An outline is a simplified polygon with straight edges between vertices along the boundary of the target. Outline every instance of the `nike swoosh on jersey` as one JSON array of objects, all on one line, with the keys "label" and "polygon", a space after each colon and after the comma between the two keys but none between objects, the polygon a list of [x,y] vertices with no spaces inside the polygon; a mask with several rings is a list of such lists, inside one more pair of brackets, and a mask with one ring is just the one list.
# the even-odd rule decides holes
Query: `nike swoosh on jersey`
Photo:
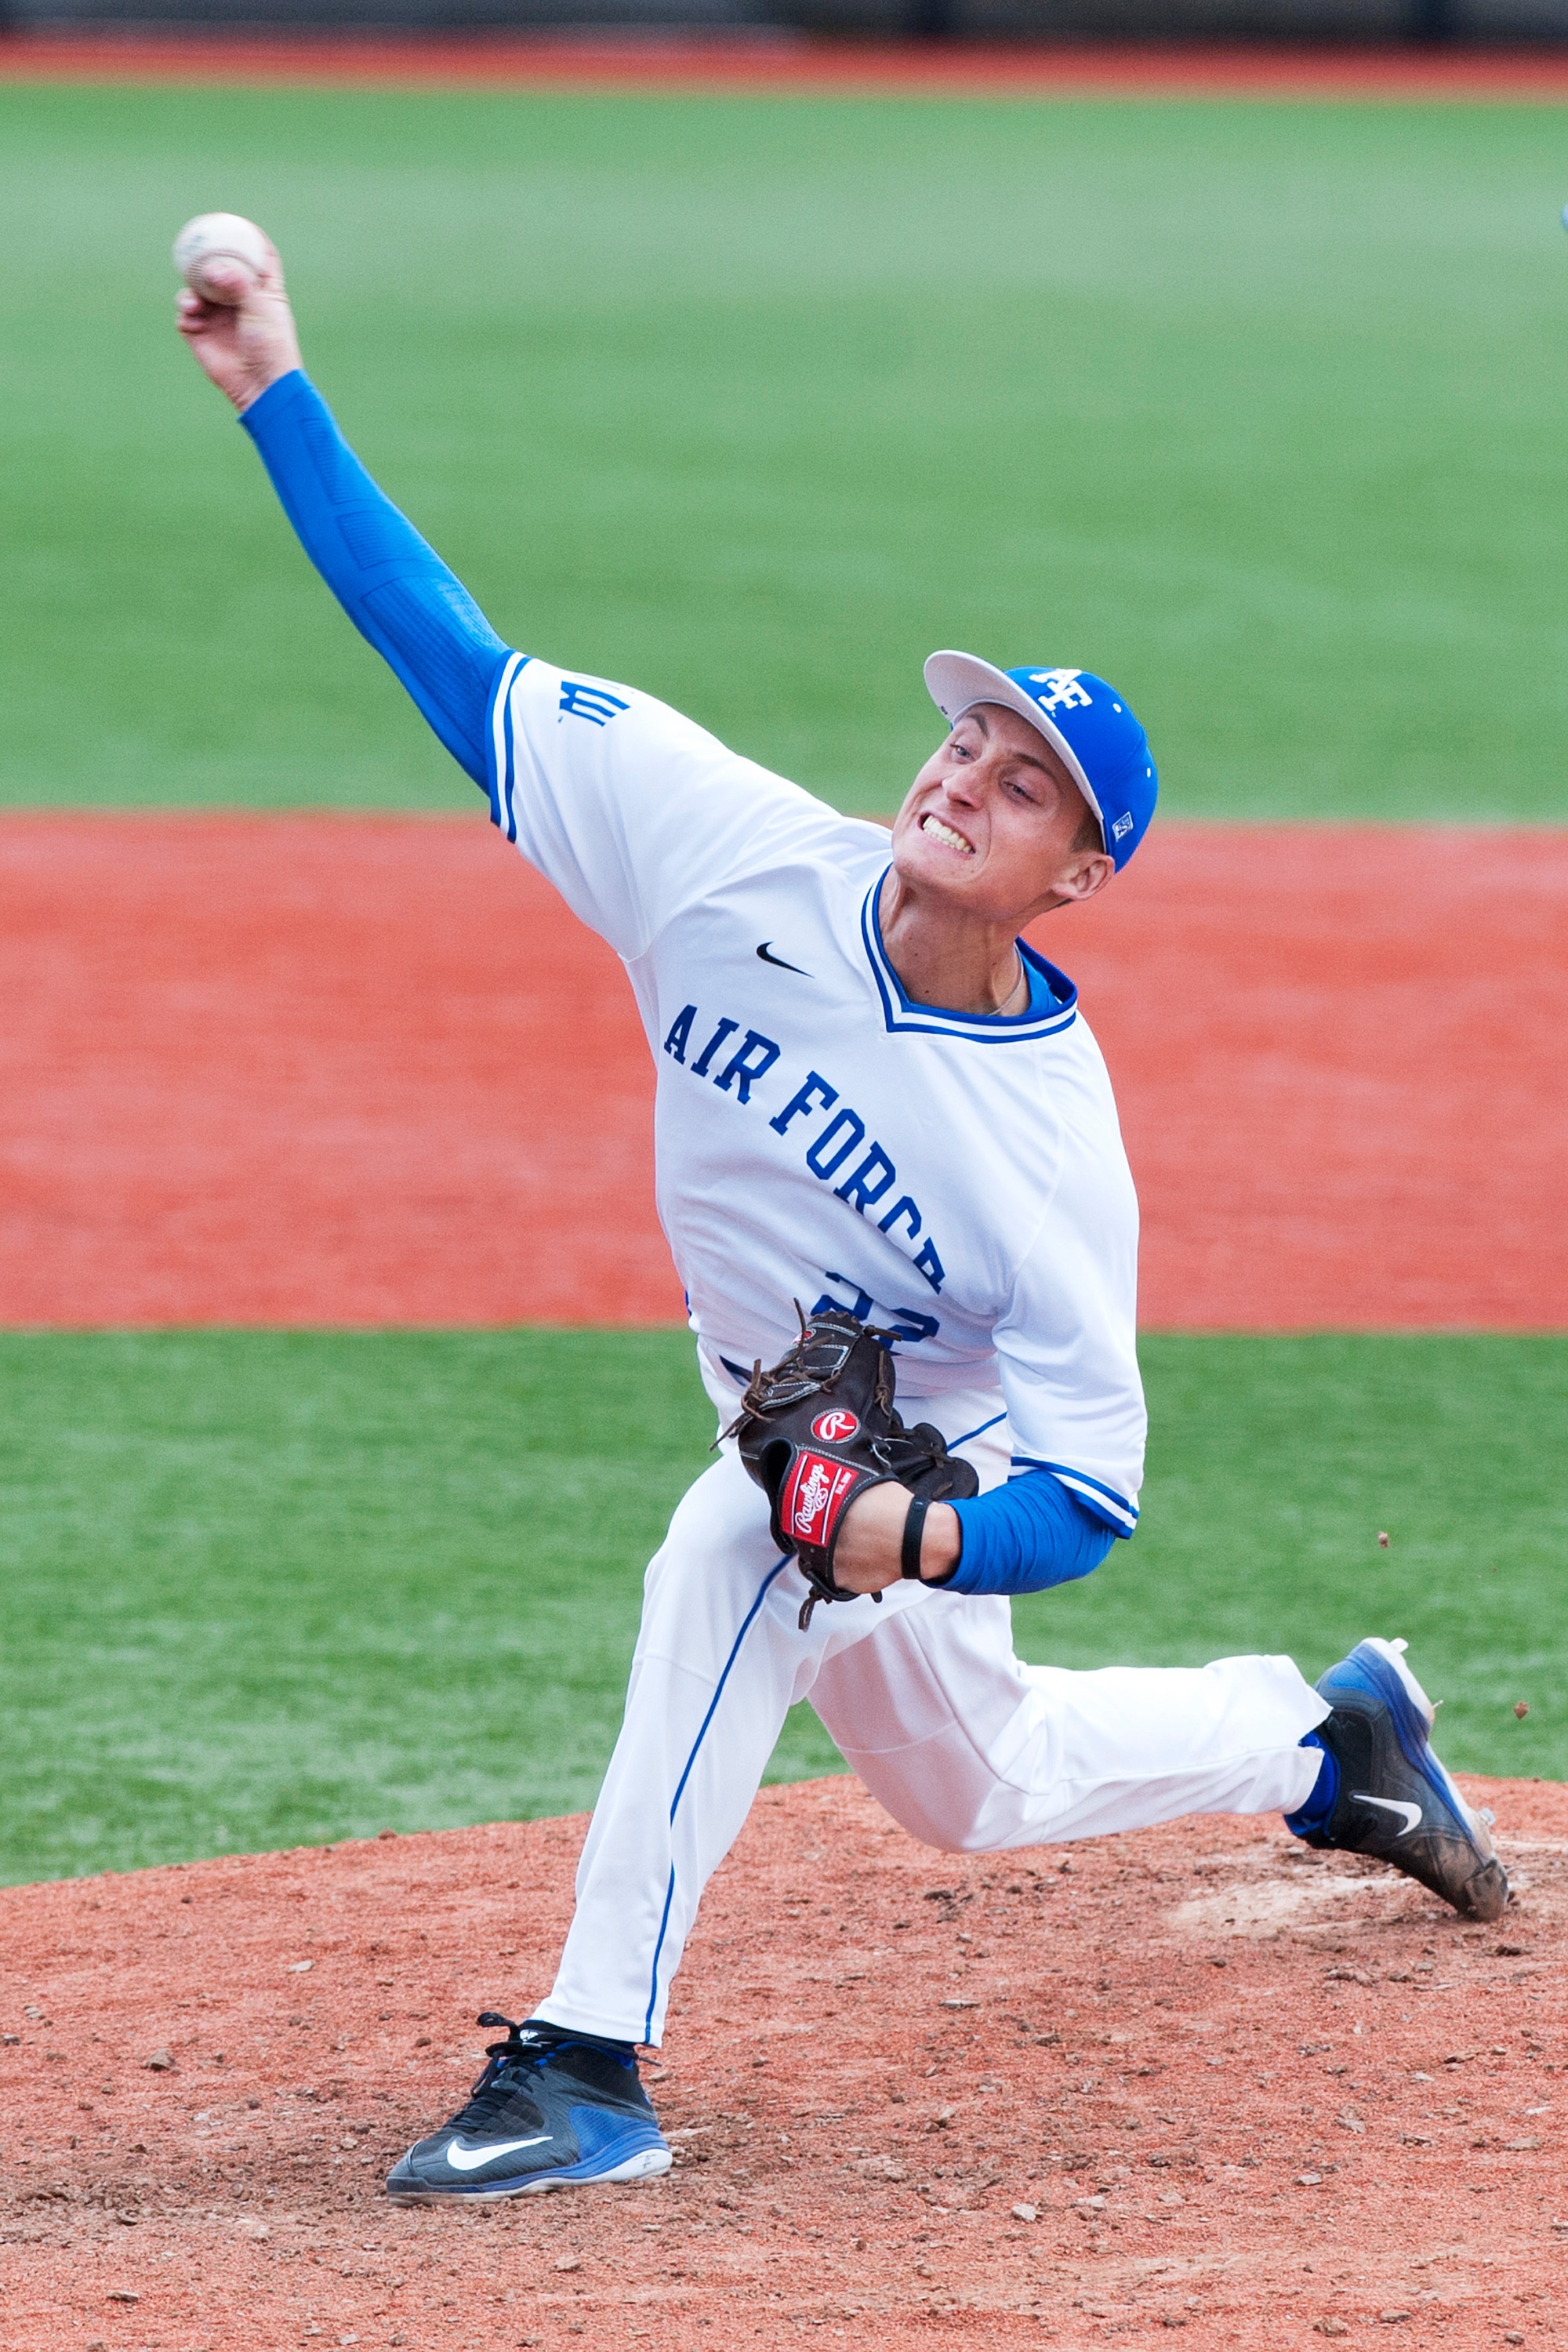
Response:
[{"label": "nike swoosh on jersey", "polygon": [[757,958],[777,968],[785,970],[804,977],[813,976],[797,967],[771,953],[771,941],[760,943],[756,950]]},{"label": "nike swoosh on jersey", "polygon": [[542,2134],[532,2137],[506,2142],[488,2144],[473,2149],[466,2147],[459,2138],[453,2137],[445,2153],[449,2167],[463,2171],[471,2171],[503,2156],[547,2142],[553,2135]]},{"label": "nike swoosh on jersey", "polygon": [[1401,1835],[1411,1834],[1420,1823],[1423,1817],[1421,1805],[1414,1802],[1384,1799],[1363,1792],[1352,1791],[1354,1801],[1366,1803],[1403,1816],[1405,1820],[1405,1828]]}]

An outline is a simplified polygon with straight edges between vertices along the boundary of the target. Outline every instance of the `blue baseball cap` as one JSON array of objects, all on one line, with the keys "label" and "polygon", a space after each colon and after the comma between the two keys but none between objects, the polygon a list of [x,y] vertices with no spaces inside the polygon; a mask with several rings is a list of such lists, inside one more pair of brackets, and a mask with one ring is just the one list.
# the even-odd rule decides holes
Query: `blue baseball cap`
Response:
[{"label": "blue baseball cap", "polygon": [[1034,726],[1058,753],[1100,824],[1103,843],[1118,871],[1124,867],[1146,833],[1157,798],[1157,777],[1144,730],[1108,682],[1085,670],[1027,666],[1005,671],[972,655],[946,649],[933,653],[924,664],[924,678],[932,698],[952,726],[974,705],[993,702],[1016,710]]}]

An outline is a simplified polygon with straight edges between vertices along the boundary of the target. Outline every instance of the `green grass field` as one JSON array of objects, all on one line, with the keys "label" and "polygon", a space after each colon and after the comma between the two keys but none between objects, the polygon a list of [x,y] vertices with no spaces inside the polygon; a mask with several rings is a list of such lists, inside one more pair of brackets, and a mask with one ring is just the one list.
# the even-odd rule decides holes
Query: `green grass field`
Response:
[{"label": "green grass field", "polygon": [[[712,1433],[684,1334],[12,1336],[0,1340],[0,1549],[8,1628],[0,1664],[0,1878],[19,1879],[588,1806],[614,1738],[645,1561]],[[1559,1776],[1568,1770],[1568,1710],[1562,1686],[1562,1569],[1568,1519],[1559,1471],[1568,1339],[1333,1338],[1269,1341],[1163,1338],[1144,1343],[1154,1427],[1143,1527],[1088,1583],[1017,1605],[1023,1654],[1070,1664],[1194,1663],[1237,1650],[1287,1649],[1313,1675],[1364,1632],[1403,1633],[1443,1710],[1442,1748],[1458,1767]],[[835,1769],[835,1753],[805,1707],[788,1725],[773,1776]]]},{"label": "green grass field", "polygon": [[1556,108],[438,95],[13,88],[0,90],[0,798],[28,803],[445,804],[468,792],[308,573],[242,437],[172,339],[170,236],[191,211],[221,205],[259,215],[285,247],[311,364],[368,459],[521,645],[651,688],[846,806],[889,809],[933,735],[918,663],[934,644],[1089,663],[1124,683],[1152,731],[1172,811],[1223,816],[1563,817],[1568,652],[1560,554],[1568,511],[1568,248],[1557,219],[1568,182]]}]

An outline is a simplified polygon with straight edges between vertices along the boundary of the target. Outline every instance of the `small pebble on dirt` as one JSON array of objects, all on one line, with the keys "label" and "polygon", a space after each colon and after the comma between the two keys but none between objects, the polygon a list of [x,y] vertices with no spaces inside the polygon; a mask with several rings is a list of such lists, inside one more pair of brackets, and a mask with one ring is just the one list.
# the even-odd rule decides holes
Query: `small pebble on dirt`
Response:
[{"label": "small pebble on dirt", "polygon": [[1037,2218],[1038,2210],[1036,2205],[1026,2202],[1015,2203],[1010,2210],[1012,2218],[1026,2222],[1034,2222]]},{"label": "small pebble on dirt", "polygon": [[174,2069],[175,2062],[168,2049],[159,2049],[151,2053],[143,2062],[143,2069],[153,2071],[169,2071]]},{"label": "small pebble on dirt", "polygon": [[1411,2314],[1408,2310],[1401,2308],[1392,2308],[1381,2312],[1378,2315],[1381,2324],[1389,2325],[1403,2323],[1410,2319]]},{"label": "small pebble on dirt", "polygon": [[[1526,2339],[1521,2332],[1515,2330],[1504,2331],[1503,2341],[1508,2344],[1515,2346],[1522,2346]],[[87,2352],[91,2352],[90,2346]]]}]

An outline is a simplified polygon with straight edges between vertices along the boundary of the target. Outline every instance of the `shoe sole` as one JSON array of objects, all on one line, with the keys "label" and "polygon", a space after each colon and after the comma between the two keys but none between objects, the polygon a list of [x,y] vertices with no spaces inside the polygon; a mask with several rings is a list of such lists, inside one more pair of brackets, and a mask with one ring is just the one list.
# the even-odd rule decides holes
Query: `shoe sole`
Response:
[{"label": "shoe sole", "polygon": [[496,2202],[560,2189],[632,2183],[662,2176],[670,2169],[673,2156],[663,2142],[632,2151],[612,2166],[598,2168],[590,2161],[501,2181],[490,2181],[474,2187],[387,2183],[385,2192],[390,2201],[398,2203]]}]

